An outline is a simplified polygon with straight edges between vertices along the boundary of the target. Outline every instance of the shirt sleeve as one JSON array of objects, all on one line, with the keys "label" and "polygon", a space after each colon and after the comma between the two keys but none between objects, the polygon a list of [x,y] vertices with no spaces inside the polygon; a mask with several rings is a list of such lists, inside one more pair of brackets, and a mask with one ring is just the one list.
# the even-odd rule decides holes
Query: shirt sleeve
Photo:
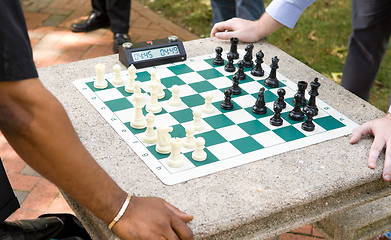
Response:
[{"label": "shirt sleeve", "polygon": [[388,113],[391,113],[391,104],[388,111]]},{"label": "shirt sleeve", "polygon": [[19,0],[0,0],[0,81],[7,81],[20,80],[39,77],[34,63],[31,46],[23,13]]},{"label": "shirt sleeve", "polygon": [[295,25],[304,10],[316,0],[273,0],[268,6],[265,10],[272,18],[284,25],[292,29]]}]

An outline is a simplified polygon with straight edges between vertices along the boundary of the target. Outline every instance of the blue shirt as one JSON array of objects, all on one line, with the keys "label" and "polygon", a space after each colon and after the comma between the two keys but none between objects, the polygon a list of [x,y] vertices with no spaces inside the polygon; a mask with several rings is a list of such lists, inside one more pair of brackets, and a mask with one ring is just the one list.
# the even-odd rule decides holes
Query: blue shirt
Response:
[{"label": "blue shirt", "polygon": [[272,18],[284,25],[290,28],[293,28],[304,10],[316,0],[273,0],[268,6],[265,10]]}]

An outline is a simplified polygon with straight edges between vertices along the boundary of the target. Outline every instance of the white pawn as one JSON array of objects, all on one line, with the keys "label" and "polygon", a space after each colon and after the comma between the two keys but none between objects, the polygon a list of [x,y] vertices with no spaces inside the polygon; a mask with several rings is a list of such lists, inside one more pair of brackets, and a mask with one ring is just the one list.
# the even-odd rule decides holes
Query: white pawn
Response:
[{"label": "white pawn", "polygon": [[124,81],[123,80],[121,76],[121,72],[120,74],[121,68],[119,64],[115,64],[113,67],[114,75],[112,82],[115,85],[119,85],[123,84]]},{"label": "white pawn", "polygon": [[182,166],[183,166],[184,162],[183,156],[180,150],[181,150],[181,139],[179,138],[172,138],[170,144],[171,142],[171,153],[169,157],[167,159],[167,165],[174,168],[178,168]]},{"label": "white pawn", "polygon": [[137,77],[136,72],[137,70],[133,64],[130,67],[129,65],[128,72],[129,76],[129,80],[125,86],[125,91],[131,93],[133,93],[135,90],[134,86],[135,80]]},{"label": "white pawn", "polygon": [[199,138],[196,138],[196,148],[194,152],[193,150],[192,156],[193,160],[198,161],[202,161],[206,160],[207,156],[206,152],[204,151],[205,143],[205,139],[201,137],[197,137]]},{"label": "white pawn", "polygon": [[202,107],[202,111],[205,113],[213,113],[215,109],[213,105],[212,104],[213,94],[210,92],[204,95],[205,100],[205,104]]},{"label": "white pawn", "polygon": [[193,125],[195,130],[198,131],[202,130],[204,126],[203,127],[203,123],[201,119],[202,111],[198,108],[197,108],[193,110]]},{"label": "white pawn", "polygon": [[174,131],[172,127],[164,126],[160,126],[158,127],[157,128],[157,133],[158,137],[157,141],[156,148],[155,148],[157,152],[163,154],[167,154],[171,152],[171,145],[170,140],[171,142],[171,137],[170,132]]},{"label": "white pawn", "polygon": [[147,127],[145,132],[142,138],[143,142],[150,144],[156,143],[158,138],[157,133],[158,132],[154,129],[155,125],[154,123],[155,119],[155,115],[153,113],[149,112],[146,116]]},{"label": "white pawn", "polygon": [[163,86],[161,82],[161,78],[159,73],[158,73],[157,69],[153,69],[150,71],[151,77],[151,81],[156,81],[158,83],[157,92],[157,98],[160,99],[164,98],[165,97],[165,93],[163,89]]},{"label": "white pawn", "polygon": [[142,93],[140,88],[141,82],[138,82],[137,85],[137,92],[132,96],[133,102],[135,109],[135,113],[132,118],[130,122],[131,127],[135,128],[136,129],[142,129],[146,127],[146,119],[144,115],[143,114],[142,109],[144,106],[144,97]]},{"label": "white pawn", "polygon": [[103,64],[98,64],[95,66],[96,74],[96,80],[94,82],[94,87],[99,89],[103,89],[107,87],[108,85],[108,84],[104,77],[105,67],[105,65]]},{"label": "white pawn", "polygon": [[195,130],[193,126],[189,126],[185,128],[186,134],[186,136],[184,140],[183,141],[183,146],[187,148],[194,148],[195,146],[196,138],[195,140],[194,134]]},{"label": "white pawn", "polygon": [[162,111],[162,107],[160,103],[158,102],[157,93],[158,83],[155,81],[150,81],[149,88],[150,86],[150,100],[146,107],[147,112],[158,113]]},{"label": "white pawn", "polygon": [[172,96],[169,100],[169,104],[173,106],[178,106],[182,104],[182,102],[179,96],[180,88],[178,85],[173,85],[170,89],[171,93],[172,91]]}]

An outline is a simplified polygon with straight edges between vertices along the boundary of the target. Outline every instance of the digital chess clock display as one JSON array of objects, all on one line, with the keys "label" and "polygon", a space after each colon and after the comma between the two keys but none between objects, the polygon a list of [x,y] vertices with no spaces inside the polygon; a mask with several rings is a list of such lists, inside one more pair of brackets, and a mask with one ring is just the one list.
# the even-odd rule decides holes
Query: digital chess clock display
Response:
[{"label": "digital chess clock display", "polygon": [[183,43],[179,40],[177,36],[169,36],[168,38],[145,41],[146,42],[129,43],[125,43],[119,47],[119,60],[127,67],[133,65],[137,68],[141,68],[155,66],[187,60],[186,52]]},{"label": "digital chess clock display", "polygon": [[134,61],[141,61],[159,58],[163,57],[179,55],[180,53],[178,46],[174,45],[174,46],[159,48],[151,49],[142,51],[132,52],[131,54]]}]

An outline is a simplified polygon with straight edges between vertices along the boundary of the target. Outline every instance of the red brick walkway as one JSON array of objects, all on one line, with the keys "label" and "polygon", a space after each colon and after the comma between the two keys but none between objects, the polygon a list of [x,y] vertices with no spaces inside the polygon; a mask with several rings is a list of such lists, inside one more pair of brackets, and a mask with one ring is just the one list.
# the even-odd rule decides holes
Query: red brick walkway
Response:
[{"label": "red brick walkway", "polygon": [[[37,68],[43,67],[112,54],[113,35],[109,29],[102,29],[87,33],[72,33],[69,29],[70,25],[88,15],[91,11],[90,0],[22,0],[23,8],[33,48],[34,58]],[[15,153],[6,140],[0,133],[0,155],[13,188],[21,204],[21,208],[14,213],[8,220],[35,218],[43,213],[68,212],[72,213],[72,211],[56,187],[34,171]],[[131,22],[130,35],[133,42],[162,38],[172,35],[176,35],[185,40],[197,39],[198,37],[172,23],[135,1],[132,1]],[[325,238],[309,225],[307,225],[279,237],[280,240],[308,240],[323,239]]]}]

